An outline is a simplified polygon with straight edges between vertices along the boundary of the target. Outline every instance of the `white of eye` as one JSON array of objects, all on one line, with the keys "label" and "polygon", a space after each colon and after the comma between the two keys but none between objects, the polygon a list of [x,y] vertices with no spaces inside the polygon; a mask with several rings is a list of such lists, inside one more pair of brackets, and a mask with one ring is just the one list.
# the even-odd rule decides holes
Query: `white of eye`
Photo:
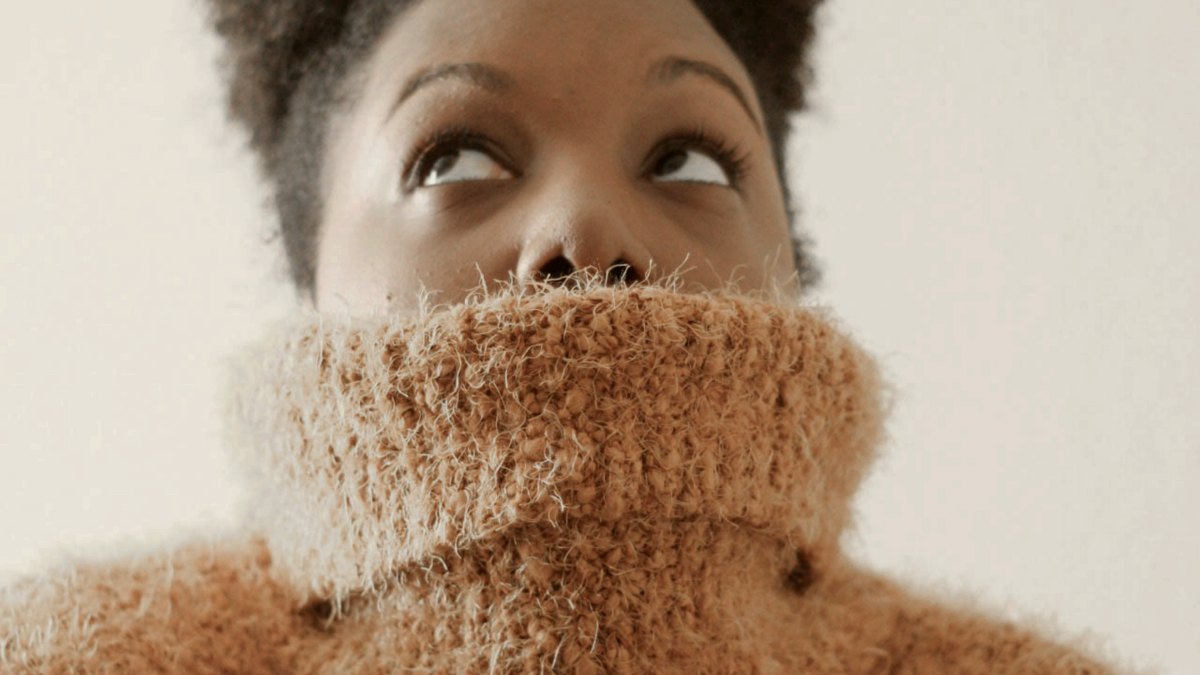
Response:
[{"label": "white of eye", "polygon": [[660,161],[652,178],[657,182],[688,182],[709,183],[726,186],[731,185],[724,169],[716,160],[704,153],[694,150],[676,150]]},{"label": "white of eye", "polygon": [[484,151],[468,148],[459,148],[440,155],[421,178],[420,186],[424,187],[477,180],[500,180],[513,178],[512,174]]}]

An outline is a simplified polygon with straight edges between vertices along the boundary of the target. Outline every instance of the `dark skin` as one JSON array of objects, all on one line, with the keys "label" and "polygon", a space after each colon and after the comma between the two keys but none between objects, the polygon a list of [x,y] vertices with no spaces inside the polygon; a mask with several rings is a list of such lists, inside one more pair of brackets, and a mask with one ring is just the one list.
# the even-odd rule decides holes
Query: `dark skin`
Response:
[{"label": "dark skin", "polygon": [[612,281],[650,280],[676,271],[685,291],[718,288],[732,282],[741,290],[774,288],[795,295],[798,288],[783,195],[751,80],[739,60],[689,0],[616,0],[601,3],[548,0],[505,0],[502,6],[470,0],[420,2],[397,18],[359,72],[361,93],[351,108],[334,119],[322,180],[323,202],[315,291],[317,308],[361,313],[414,307],[423,288],[438,302],[455,302],[482,284],[549,278],[585,268],[607,274]]}]

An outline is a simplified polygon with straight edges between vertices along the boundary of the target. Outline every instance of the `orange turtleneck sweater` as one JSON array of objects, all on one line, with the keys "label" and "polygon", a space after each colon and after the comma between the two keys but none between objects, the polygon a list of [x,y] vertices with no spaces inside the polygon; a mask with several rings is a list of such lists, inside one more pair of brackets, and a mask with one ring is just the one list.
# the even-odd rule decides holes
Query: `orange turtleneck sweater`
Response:
[{"label": "orange turtleneck sweater", "polygon": [[838,540],[851,525],[851,500],[883,436],[886,396],[873,361],[839,330],[828,311],[729,294],[686,294],[650,286],[498,294],[434,311],[345,320],[306,314],[283,324],[238,359],[227,438],[247,490],[240,529],[111,560],[81,562],[17,583],[0,600],[0,672],[373,673],[395,672],[744,673],[1111,673],[1094,648],[994,618],[979,608],[924,597],[843,557]]}]

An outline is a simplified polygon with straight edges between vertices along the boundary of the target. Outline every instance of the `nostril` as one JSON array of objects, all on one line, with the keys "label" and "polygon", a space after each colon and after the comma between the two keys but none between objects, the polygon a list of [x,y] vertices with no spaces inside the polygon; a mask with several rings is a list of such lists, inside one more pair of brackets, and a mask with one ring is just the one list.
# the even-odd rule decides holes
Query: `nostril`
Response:
[{"label": "nostril", "polygon": [[[576,268],[568,258],[560,255],[542,265],[538,272],[539,279],[552,283],[559,280],[565,280],[570,277],[576,272]],[[605,285],[626,285],[640,280],[640,275],[632,265],[619,259],[609,267],[605,274]]]},{"label": "nostril", "polygon": [[606,276],[606,284],[627,284],[635,282],[639,280],[639,276],[633,266],[623,261],[619,261],[611,266],[607,271]]},{"label": "nostril", "polygon": [[551,281],[567,277],[575,271],[573,264],[567,259],[560,255],[544,264],[538,272],[544,281]]}]

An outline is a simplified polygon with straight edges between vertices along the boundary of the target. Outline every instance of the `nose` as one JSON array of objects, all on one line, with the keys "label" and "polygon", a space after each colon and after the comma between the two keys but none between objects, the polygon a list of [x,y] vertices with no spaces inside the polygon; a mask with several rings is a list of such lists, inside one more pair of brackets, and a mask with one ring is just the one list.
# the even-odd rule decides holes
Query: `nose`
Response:
[{"label": "nose", "polygon": [[638,236],[632,204],[621,193],[619,187],[605,190],[594,180],[586,180],[586,176],[577,175],[575,180],[565,178],[556,185],[548,185],[534,207],[535,216],[529,219],[518,264],[517,275],[519,279],[559,283],[573,273],[587,269],[600,273],[606,285],[620,285],[645,280],[650,264],[650,254]]}]

